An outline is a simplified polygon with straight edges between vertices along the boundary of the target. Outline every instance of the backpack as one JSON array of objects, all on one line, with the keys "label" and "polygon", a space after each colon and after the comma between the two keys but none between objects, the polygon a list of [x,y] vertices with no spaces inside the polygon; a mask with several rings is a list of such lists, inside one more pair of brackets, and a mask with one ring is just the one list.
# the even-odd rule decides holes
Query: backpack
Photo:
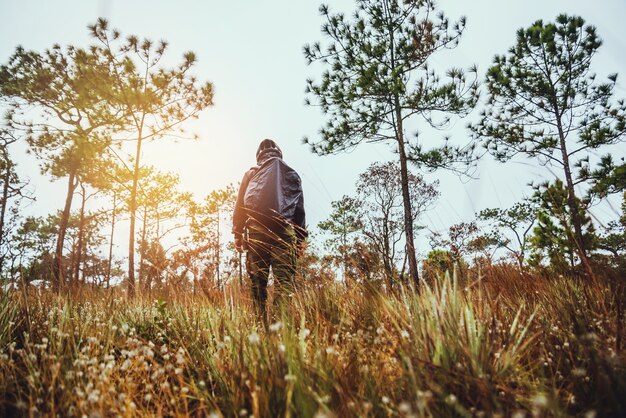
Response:
[{"label": "backpack", "polygon": [[298,174],[280,158],[270,158],[264,162],[256,170],[250,179],[244,197],[244,207],[250,219],[258,222],[272,230],[294,221],[296,208],[302,195],[301,180]]}]

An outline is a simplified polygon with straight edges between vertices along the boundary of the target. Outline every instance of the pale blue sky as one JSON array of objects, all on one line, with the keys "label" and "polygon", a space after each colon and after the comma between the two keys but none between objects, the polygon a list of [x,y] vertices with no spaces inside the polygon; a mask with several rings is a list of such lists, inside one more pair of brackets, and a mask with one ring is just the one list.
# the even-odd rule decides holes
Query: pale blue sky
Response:
[{"label": "pale blue sky", "polygon": [[[201,138],[199,142],[155,143],[146,147],[145,160],[162,170],[180,173],[183,188],[201,197],[211,190],[239,180],[246,169],[253,164],[257,144],[264,137],[274,138],[283,149],[285,160],[300,172],[304,182],[306,207],[310,225],[315,225],[330,213],[330,202],[353,192],[357,176],[373,161],[394,159],[389,147],[365,145],[351,153],[319,158],[300,142],[305,134],[313,138],[325,119],[318,111],[303,105],[305,78],[318,74],[319,68],[306,67],[302,52],[303,44],[323,39],[317,1],[270,0],[264,1],[146,1],[99,0],[19,1],[0,0],[0,62],[5,62],[18,44],[40,52],[54,43],[84,45],[90,42],[86,26],[102,16],[123,33],[169,40],[168,62],[177,63],[183,51],[196,51],[199,61],[194,73],[201,79],[213,81],[215,88],[215,106],[206,110],[192,128]],[[599,75],[620,72],[617,96],[626,98],[626,2],[622,0],[595,1],[563,0],[495,1],[491,0],[442,0],[438,4],[452,19],[467,15],[467,30],[458,50],[434,58],[433,65],[441,67],[478,65],[482,76],[496,54],[504,53],[514,42],[516,29],[530,25],[536,19],[553,20],[559,13],[578,14],[597,27],[605,43],[593,64]],[[442,195],[436,207],[421,220],[431,230],[441,230],[456,222],[472,219],[474,212],[486,207],[511,205],[530,190],[525,186],[530,180],[551,176],[549,171],[521,160],[505,165],[493,163],[489,157],[478,167],[477,180],[464,181],[445,173],[427,174],[428,179],[441,179]],[[31,178],[38,200],[26,212],[44,214],[62,208],[64,183],[50,184],[48,179],[38,176],[37,161],[15,149],[20,173]],[[464,128],[466,121],[460,121],[447,133],[464,140],[468,135]],[[353,1],[330,1],[332,9],[350,11]],[[596,208],[598,217],[606,217],[610,208]],[[436,140],[443,134],[429,133]]]}]

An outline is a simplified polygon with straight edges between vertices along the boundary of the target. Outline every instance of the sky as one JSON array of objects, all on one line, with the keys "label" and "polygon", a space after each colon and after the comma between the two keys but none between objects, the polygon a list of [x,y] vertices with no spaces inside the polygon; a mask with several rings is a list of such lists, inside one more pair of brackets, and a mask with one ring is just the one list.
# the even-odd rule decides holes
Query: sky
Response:
[{"label": "sky", "polygon": [[[212,190],[239,182],[245,170],[254,164],[256,147],[263,138],[273,138],[282,149],[286,161],[302,176],[308,222],[312,227],[329,215],[332,201],[340,199],[344,194],[353,195],[357,178],[372,162],[396,159],[390,146],[364,144],[352,152],[322,157],[313,154],[301,140],[305,136],[315,139],[326,118],[318,109],[304,106],[304,89],[308,76],[318,80],[322,67],[306,65],[301,49],[306,44],[324,40],[320,30],[322,23],[317,1],[272,0],[264,1],[184,1],[60,0],[56,1],[0,0],[0,62],[5,63],[18,45],[40,52],[54,44],[85,46],[91,42],[86,26],[102,16],[125,35],[134,34],[156,40],[165,39],[170,43],[164,64],[177,65],[185,51],[194,51],[199,59],[194,71],[198,79],[212,81],[215,90],[214,105],[187,127],[199,135],[200,140],[163,140],[146,145],[143,159],[160,170],[178,173],[181,178],[181,188],[201,198]],[[538,19],[553,21],[559,13],[578,14],[597,27],[604,44],[594,60],[593,69],[602,77],[614,72],[621,73],[615,95],[626,98],[626,27],[623,22],[626,11],[625,0],[582,1],[578,0],[472,1],[442,0],[437,4],[452,19],[467,16],[467,28],[458,49],[433,57],[432,64],[438,68],[477,66],[482,79],[495,54],[502,54],[514,44],[516,29],[528,26]],[[424,174],[429,181],[440,180],[441,196],[436,205],[421,220],[427,231],[442,231],[455,223],[472,220],[476,212],[487,207],[508,207],[530,193],[529,181],[554,178],[549,169],[522,158],[505,164],[495,163],[488,155],[480,164],[472,180],[443,172]],[[20,176],[29,177],[38,200],[24,209],[25,213],[43,215],[63,208],[65,181],[52,182],[39,174],[38,161],[19,144],[13,151]],[[437,141],[446,134],[462,142],[468,139],[467,122],[475,119],[478,112],[474,111],[467,120],[456,120],[448,132],[427,132],[428,140]],[[355,7],[352,0],[329,1],[332,10],[350,12]],[[597,219],[615,218],[612,207],[602,205],[593,209]],[[427,233],[423,232],[419,241],[423,249]]]}]

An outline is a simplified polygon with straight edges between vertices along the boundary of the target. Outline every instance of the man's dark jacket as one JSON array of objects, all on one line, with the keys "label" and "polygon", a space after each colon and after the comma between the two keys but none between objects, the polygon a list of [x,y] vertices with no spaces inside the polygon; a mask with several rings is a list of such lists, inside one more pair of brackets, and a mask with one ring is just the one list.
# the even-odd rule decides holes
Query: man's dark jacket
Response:
[{"label": "man's dark jacket", "polygon": [[304,201],[300,176],[282,160],[282,155],[278,149],[266,149],[257,158],[258,164],[246,172],[242,180],[233,214],[233,232],[236,239],[241,239],[245,227],[255,222],[274,232],[289,224],[293,224],[298,242],[305,239],[307,235],[305,218]]}]

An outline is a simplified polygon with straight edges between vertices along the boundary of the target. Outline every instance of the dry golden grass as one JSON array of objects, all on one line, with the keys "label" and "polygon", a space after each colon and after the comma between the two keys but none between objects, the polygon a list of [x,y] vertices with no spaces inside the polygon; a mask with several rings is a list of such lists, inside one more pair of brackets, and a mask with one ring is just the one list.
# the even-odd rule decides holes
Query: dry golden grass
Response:
[{"label": "dry golden grass", "polygon": [[389,296],[369,286],[307,285],[291,298],[267,329],[258,323],[246,298],[235,285],[205,298],[181,294],[144,296],[131,301],[114,292],[87,291],[71,300],[32,289],[26,298],[23,291],[2,295],[0,305],[0,413],[4,415],[121,416],[378,416],[616,416],[626,415],[626,355],[616,347],[619,296],[609,283],[591,285],[568,277],[541,278],[505,268],[495,268],[480,279],[443,277],[418,292],[406,287]]}]

